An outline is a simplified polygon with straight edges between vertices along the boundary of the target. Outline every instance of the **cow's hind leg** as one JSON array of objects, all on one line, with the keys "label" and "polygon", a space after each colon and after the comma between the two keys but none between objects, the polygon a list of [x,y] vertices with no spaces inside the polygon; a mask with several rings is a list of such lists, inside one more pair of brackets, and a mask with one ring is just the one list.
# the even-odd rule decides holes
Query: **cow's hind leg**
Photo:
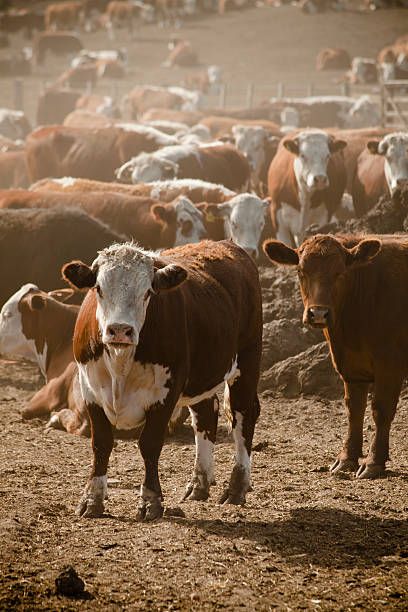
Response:
[{"label": "cow's hind leg", "polygon": [[385,466],[386,462],[389,458],[389,440],[390,428],[395,415],[398,401],[402,385],[402,379],[390,380],[376,379],[374,386],[372,402],[372,412],[375,425],[374,435],[371,442],[368,454],[362,463],[356,474],[357,478],[375,478],[381,476],[385,473]]},{"label": "cow's hind leg", "polygon": [[107,471],[109,459],[113,446],[113,436],[112,427],[103,410],[98,404],[88,404],[87,408],[90,420],[91,426],[92,445],[94,457],[91,475],[77,509],[77,515],[87,517],[98,517],[102,515],[104,511],[104,501],[107,491]]},{"label": "cow's hind leg", "polygon": [[240,377],[232,384],[227,385],[224,400],[225,404],[229,404],[232,420],[232,429],[235,446],[235,461],[228,487],[224,491],[220,499],[220,503],[241,504],[245,503],[246,494],[250,487],[251,450],[255,425],[260,412],[260,405],[256,390],[258,379],[258,369],[259,365],[258,350],[252,357],[248,356],[244,361],[238,357],[238,367],[240,371]]},{"label": "cow's hind leg", "polygon": [[208,400],[204,400],[190,408],[192,423],[195,435],[196,449],[195,463],[191,480],[187,485],[185,494],[182,500],[193,500],[202,501],[208,499],[210,485],[214,483],[214,473],[213,450],[215,442],[218,418],[219,403],[216,396]]},{"label": "cow's hind leg", "polygon": [[358,459],[362,456],[363,434],[363,424],[367,401],[368,387],[368,383],[352,383],[344,382],[345,394],[345,402],[347,410],[348,420],[348,432],[342,449],[334,463],[330,467],[330,473],[335,474],[342,472],[355,472],[358,468]]}]

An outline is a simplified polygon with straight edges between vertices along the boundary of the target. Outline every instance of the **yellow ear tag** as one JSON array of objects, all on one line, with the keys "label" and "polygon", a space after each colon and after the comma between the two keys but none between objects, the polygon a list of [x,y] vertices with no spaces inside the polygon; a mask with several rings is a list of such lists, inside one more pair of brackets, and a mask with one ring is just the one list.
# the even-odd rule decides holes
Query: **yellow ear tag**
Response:
[{"label": "yellow ear tag", "polygon": [[210,223],[215,222],[216,218],[212,212],[208,212],[207,214],[206,212],[206,220]]}]

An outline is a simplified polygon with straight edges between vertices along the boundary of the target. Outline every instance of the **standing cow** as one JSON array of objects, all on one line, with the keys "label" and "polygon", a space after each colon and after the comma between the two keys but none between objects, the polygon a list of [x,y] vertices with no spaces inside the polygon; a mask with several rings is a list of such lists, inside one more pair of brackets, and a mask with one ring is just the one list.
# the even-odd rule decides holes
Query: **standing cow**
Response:
[{"label": "standing cow", "polygon": [[271,199],[271,215],[277,238],[289,245],[299,245],[302,241],[306,228],[312,224],[321,225],[328,222],[339,207],[346,185],[346,173],[343,157],[340,153],[347,143],[319,130],[305,130],[283,140],[270,166],[268,176],[268,188]]},{"label": "standing cow", "polygon": [[[278,241],[267,241],[264,246],[265,252],[273,262],[297,267],[304,306],[303,323],[322,329],[329,345],[333,364],[344,382],[346,407],[348,416],[348,432],[343,448],[330,469],[332,473],[355,470],[357,478],[374,478],[384,473],[386,462],[389,458],[389,435],[403,381],[408,376],[408,327],[406,323],[408,308],[408,241],[400,237],[374,237],[318,235],[308,239],[297,249],[293,249]],[[372,386],[372,412],[375,428],[367,457],[362,460],[363,423],[370,384]]]},{"label": "standing cow", "polygon": [[218,407],[216,393],[224,388],[224,401],[231,414],[235,448],[235,462],[229,485],[221,498],[224,503],[242,504],[250,487],[250,459],[253,433],[259,410],[257,384],[259,376],[262,336],[262,310],[260,286],[256,266],[244,251],[229,241],[215,243],[207,241],[196,245],[188,245],[160,253],[146,252],[132,244],[114,245],[102,251],[90,267],[78,261],[64,265],[63,276],[76,287],[90,289],[80,310],[74,334],[74,355],[78,364],[82,394],[87,407],[91,423],[94,460],[90,478],[78,508],[78,513],[87,517],[100,516],[103,512],[107,486],[107,468],[113,444],[112,425],[126,429],[145,423],[138,445],[145,464],[145,477],[140,491],[139,519],[153,520],[161,516],[163,511],[158,466],[166,425],[175,406],[189,406],[196,438],[196,458],[192,479],[187,487],[185,499],[206,500],[213,480],[213,448],[216,434]]}]

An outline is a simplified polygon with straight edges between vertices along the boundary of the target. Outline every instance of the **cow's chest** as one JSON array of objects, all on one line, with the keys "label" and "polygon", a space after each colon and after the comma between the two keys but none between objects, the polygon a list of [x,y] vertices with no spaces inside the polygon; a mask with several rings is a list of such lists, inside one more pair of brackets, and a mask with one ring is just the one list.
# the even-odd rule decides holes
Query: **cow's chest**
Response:
[{"label": "cow's chest", "polygon": [[171,376],[169,368],[158,364],[149,363],[143,364],[137,361],[132,361],[128,368],[116,374],[106,358],[84,364],[79,364],[80,381],[82,394],[85,402],[98,404],[102,407],[111,424],[120,429],[131,429],[144,424],[146,411],[156,403],[163,403],[169,391],[167,384]]}]

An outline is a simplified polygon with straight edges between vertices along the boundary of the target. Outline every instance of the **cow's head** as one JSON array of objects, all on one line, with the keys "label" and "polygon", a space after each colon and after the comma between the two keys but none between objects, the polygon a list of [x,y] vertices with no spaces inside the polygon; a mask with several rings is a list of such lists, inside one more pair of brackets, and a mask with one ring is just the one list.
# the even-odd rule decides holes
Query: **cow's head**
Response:
[{"label": "cow's head", "polygon": [[246,156],[252,172],[258,171],[259,172],[265,162],[265,149],[269,134],[262,126],[254,126],[236,125],[232,127],[232,131],[235,146]]},{"label": "cow's head", "polygon": [[395,193],[396,189],[408,184],[408,134],[397,132],[386,136],[380,141],[369,141],[366,146],[370,152],[384,157],[384,172],[391,195]]},{"label": "cow's head", "polygon": [[94,289],[97,303],[96,316],[103,343],[114,351],[129,349],[131,353],[136,349],[141,331],[144,324],[147,310],[152,294],[175,289],[187,278],[187,271],[180,266],[170,263],[166,265],[159,261],[157,254],[145,251],[131,243],[115,244],[99,252],[98,256],[90,267],[81,261],[74,261],[64,265],[62,271],[63,277],[77,289]]},{"label": "cow's head", "polygon": [[265,216],[270,204],[269,200],[263,200],[253,194],[245,193],[236,196],[224,203],[220,204],[209,204],[206,208],[206,213],[207,217],[220,217],[224,219],[225,234],[246,251],[252,258],[257,258],[259,251],[259,243],[262,232],[265,225]]},{"label": "cow's head", "polygon": [[207,233],[203,221],[203,212],[196,207],[187,197],[181,196],[173,202],[165,204],[155,204],[152,208],[152,214],[165,226],[162,233],[168,234],[169,240],[173,240],[170,236],[174,236],[174,242],[172,246],[180,246],[185,244],[198,242],[206,237]]},{"label": "cow's head", "polygon": [[285,138],[282,145],[295,156],[294,165],[295,175],[300,187],[310,192],[326,189],[329,185],[329,179],[327,171],[329,159],[331,155],[342,150],[348,144],[344,141],[335,139],[324,132],[319,130],[313,130],[309,131],[303,131],[293,138]]},{"label": "cow's head", "polygon": [[341,241],[330,235],[318,235],[306,240],[298,249],[294,249],[278,241],[272,240],[264,242],[263,248],[266,254],[273,262],[297,267],[304,309],[303,318],[304,324],[323,329],[335,323],[337,298],[341,295],[347,273],[352,267],[366,265],[381,251],[381,242],[377,239],[362,239],[352,248],[347,248]]},{"label": "cow's head", "polygon": [[158,157],[153,154],[146,153],[142,153],[128,161],[115,171],[115,175],[117,180],[124,183],[148,183],[160,180],[168,180],[176,178],[179,170],[179,165],[171,160]]}]

